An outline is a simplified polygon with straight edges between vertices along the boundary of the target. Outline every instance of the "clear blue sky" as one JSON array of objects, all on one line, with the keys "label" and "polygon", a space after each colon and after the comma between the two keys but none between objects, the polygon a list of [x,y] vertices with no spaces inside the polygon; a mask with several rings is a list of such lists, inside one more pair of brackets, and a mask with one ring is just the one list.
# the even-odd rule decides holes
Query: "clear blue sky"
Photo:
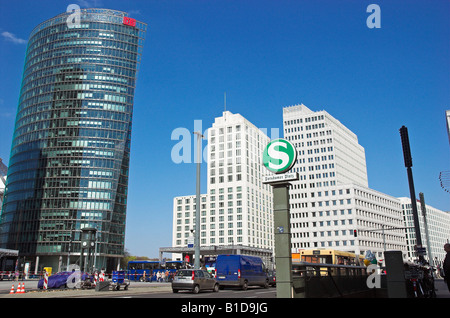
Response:
[{"label": "clear blue sky", "polygon": [[[157,257],[159,247],[171,246],[173,196],[195,194],[195,164],[174,164],[171,159],[171,149],[178,142],[171,140],[171,132],[178,127],[194,130],[194,120],[202,120],[204,130],[223,112],[223,93],[227,92],[227,110],[241,114],[257,126],[265,128],[282,128],[282,107],[302,103],[314,110],[326,110],[356,134],[366,151],[369,187],[392,196],[410,196],[398,129],[403,125],[408,126],[411,144],[416,193],[423,192],[427,203],[442,210],[449,210],[450,195],[439,186],[439,172],[449,170],[450,149],[445,120],[445,110],[450,108],[450,2],[445,0],[413,1],[345,0],[341,1],[233,0],[92,0],[80,1],[74,0],[10,1],[0,0],[0,157],[8,162],[26,48],[26,41],[31,31],[37,24],[62,12],[72,3],[85,7],[106,7],[130,12],[129,16],[149,24],[135,97],[127,220],[126,247],[133,255]],[[377,3],[381,9],[381,29],[369,29],[366,25],[367,5]],[[206,172],[203,164],[202,192],[206,193]]]}]

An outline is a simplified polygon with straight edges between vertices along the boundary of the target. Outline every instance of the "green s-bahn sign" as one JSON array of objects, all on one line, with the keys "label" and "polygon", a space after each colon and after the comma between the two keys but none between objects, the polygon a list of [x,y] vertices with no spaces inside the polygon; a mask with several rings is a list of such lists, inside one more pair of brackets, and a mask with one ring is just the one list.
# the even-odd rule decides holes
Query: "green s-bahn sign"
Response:
[{"label": "green s-bahn sign", "polygon": [[283,173],[291,169],[294,165],[296,161],[297,157],[297,152],[295,148],[288,140],[282,139],[275,139],[270,142],[266,147],[263,153],[263,165],[270,171],[274,173],[279,174]]}]

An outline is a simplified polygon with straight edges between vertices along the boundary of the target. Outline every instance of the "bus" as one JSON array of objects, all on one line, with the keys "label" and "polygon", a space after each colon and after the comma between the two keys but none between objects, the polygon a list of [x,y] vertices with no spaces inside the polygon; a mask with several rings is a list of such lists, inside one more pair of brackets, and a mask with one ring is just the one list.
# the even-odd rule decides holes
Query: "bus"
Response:
[{"label": "bus", "polygon": [[156,281],[157,273],[160,272],[164,274],[167,270],[171,274],[176,272],[179,268],[184,268],[184,262],[180,261],[165,261],[161,262],[157,261],[139,260],[134,261],[129,261],[127,268],[128,279],[134,281],[146,281],[150,282],[152,281]]},{"label": "bus", "polygon": [[[302,263],[332,264],[333,265],[343,265],[360,266],[363,264],[364,256],[359,254],[359,265],[357,262],[358,258],[355,253],[336,250],[328,249],[317,249],[315,250],[302,250],[298,253],[292,253],[292,270],[294,276],[302,276],[302,270],[304,270]],[[330,269],[326,267],[319,267],[322,276],[328,275],[330,273],[335,276],[340,269],[334,268]]]},{"label": "bus", "polygon": [[297,253],[292,253],[292,262],[295,263],[303,262],[314,263],[318,263],[340,265],[355,265],[355,266],[363,264],[364,256],[359,254],[359,264],[357,260],[358,258],[355,253],[343,251],[328,249],[317,249],[315,250],[302,250]]}]

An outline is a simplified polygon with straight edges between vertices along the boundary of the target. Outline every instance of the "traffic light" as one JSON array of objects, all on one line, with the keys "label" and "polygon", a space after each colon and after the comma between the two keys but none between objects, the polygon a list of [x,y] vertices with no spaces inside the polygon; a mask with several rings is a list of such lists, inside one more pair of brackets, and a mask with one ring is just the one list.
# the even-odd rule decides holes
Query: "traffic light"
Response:
[{"label": "traffic light", "polygon": [[355,230],[353,231],[354,237],[357,237],[357,230]]}]

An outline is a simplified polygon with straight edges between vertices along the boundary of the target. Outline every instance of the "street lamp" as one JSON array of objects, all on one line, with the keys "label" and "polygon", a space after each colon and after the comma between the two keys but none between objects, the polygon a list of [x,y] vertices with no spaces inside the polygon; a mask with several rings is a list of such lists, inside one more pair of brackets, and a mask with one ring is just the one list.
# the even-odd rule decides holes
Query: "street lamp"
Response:
[{"label": "street lamp", "polygon": [[[403,151],[404,157],[405,167],[407,168],[407,172],[409,184],[410,192],[411,203],[413,218],[415,230],[416,240],[417,247],[422,248],[422,242],[419,223],[415,192],[412,171],[411,166],[412,168],[412,159],[411,155],[409,139],[407,127],[403,126],[400,129],[400,133]],[[423,257],[422,252],[418,253],[420,263],[423,261]]]},{"label": "street lamp", "polygon": [[201,141],[204,136],[199,132],[193,132],[197,137],[197,165],[196,188],[196,209],[195,226],[194,247],[195,245],[194,258],[195,256],[194,267],[196,269],[200,269],[200,166],[202,158],[201,153]]}]

